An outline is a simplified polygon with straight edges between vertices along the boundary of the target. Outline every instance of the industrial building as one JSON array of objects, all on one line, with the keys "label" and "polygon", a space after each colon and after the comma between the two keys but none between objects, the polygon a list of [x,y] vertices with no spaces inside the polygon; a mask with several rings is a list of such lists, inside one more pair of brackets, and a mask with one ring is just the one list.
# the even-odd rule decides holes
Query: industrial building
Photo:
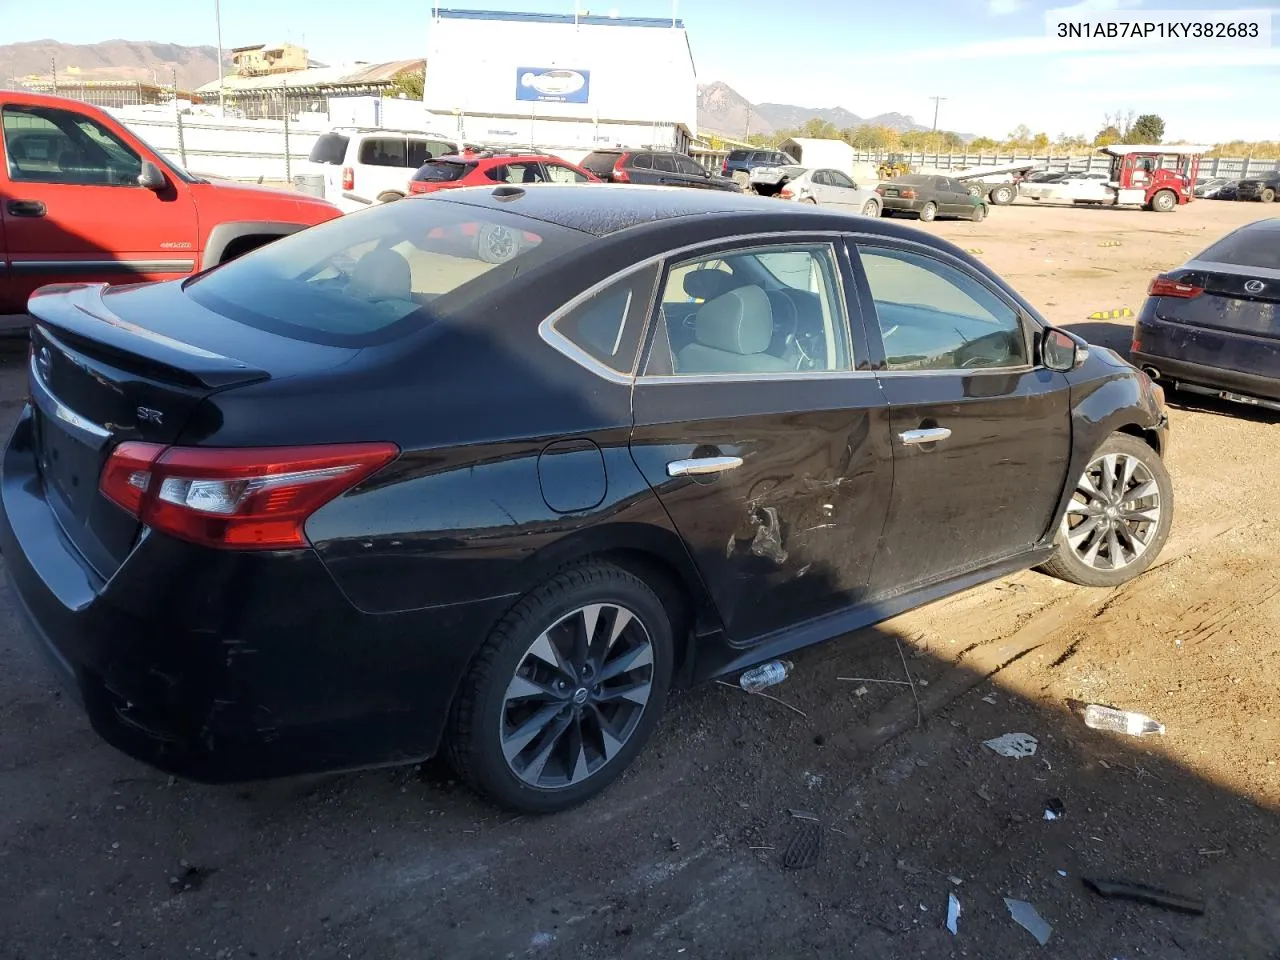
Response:
[{"label": "industrial building", "polygon": [[609,146],[650,146],[687,151],[697,134],[695,67],[683,22],[675,18],[657,18],[436,9],[430,21],[424,105],[430,113],[452,116],[461,137],[482,142],[582,151]]},{"label": "industrial building", "polygon": [[[244,70],[204,84],[195,93],[207,103],[223,103],[227,109],[251,119],[282,119],[286,114],[295,119],[302,113],[326,112],[328,97],[391,96],[401,73],[423,75],[424,61],[420,59],[371,64],[363,63],[295,69],[282,69],[285,62],[281,58],[268,62],[268,57],[260,56],[245,63]],[[295,48],[294,63],[307,62],[305,49]],[[246,52],[257,52],[273,48],[245,48]],[[252,73],[253,68],[270,72]]]}]

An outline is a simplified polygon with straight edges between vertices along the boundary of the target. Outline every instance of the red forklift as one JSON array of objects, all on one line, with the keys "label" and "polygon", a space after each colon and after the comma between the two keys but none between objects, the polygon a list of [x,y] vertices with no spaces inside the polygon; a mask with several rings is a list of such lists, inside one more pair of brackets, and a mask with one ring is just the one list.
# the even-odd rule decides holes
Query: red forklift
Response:
[{"label": "red forklift", "polygon": [[1158,212],[1169,212],[1194,199],[1193,191],[1198,175],[1200,156],[1213,148],[1206,146],[1165,145],[1132,145],[1116,144],[1098,149],[1112,158],[1107,189],[1110,206],[1131,205]]}]

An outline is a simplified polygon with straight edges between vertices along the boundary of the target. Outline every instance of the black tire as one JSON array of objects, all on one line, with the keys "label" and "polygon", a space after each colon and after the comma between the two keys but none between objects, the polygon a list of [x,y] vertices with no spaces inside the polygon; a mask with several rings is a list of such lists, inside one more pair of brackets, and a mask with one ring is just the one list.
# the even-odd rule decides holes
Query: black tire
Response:
[{"label": "black tire", "polygon": [[997,205],[1007,205],[1012,203],[1015,198],[1016,193],[1012,185],[1008,184],[997,185],[991,192],[990,195],[991,202]]},{"label": "black tire", "polygon": [[881,215],[881,208],[879,203],[875,200],[868,200],[864,205],[862,209],[862,215],[872,218],[879,218]]},{"label": "black tire", "polygon": [[[645,745],[659,722],[671,681],[675,647],[670,618],[654,591],[631,573],[606,563],[590,563],[565,569],[524,597],[496,626],[476,656],[454,702],[445,741],[448,760],[463,781],[498,804],[519,812],[541,814],[570,809],[602,791],[628,767]],[[652,655],[651,684],[648,697],[621,748],[581,781],[546,789],[520,778],[504,754],[501,735],[506,719],[508,689],[544,631],[583,608],[596,604],[614,604],[632,613],[650,644]],[[563,701],[569,709],[577,697],[568,697]]]},{"label": "black tire", "polygon": [[933,222],[937,216],[937,205],[931,201],[926,203],[919,213],[918,218],[921,222]]},{"label": "black tire", "polygon": [[1171,190],[1159,190],[1152,199],[1150,209],[1156,212],[1170,212],[1176,209],[1177,205],[1177,197]]},{"label": "black tire", "polygon": [[1159,514],[1152,527],[1143,552],[1132,561],[1117,569],[1102,569],[1085,562],[1071,545],[1067,535],[1070,513],[1061,521],[1054,543],[1054,554],[1040,569],[1047,574],[1078,585],[1092,587],[1113,587],[1128,582],[1147,570],[1157,558],[1168,538],[1172,524],[1174,497],[1171,479],[1159,455],[1148,444],[1133,436],[1117,433],[1109,437],[1090,458],[1086,471],[1105,456],[1116,455],[1137,460],[1155,484],[1159,497]]},{"label": "black tire", "polygon": [[977,204],[971,219],[975,222],[982,222],[985,218],[987,214],[987,209],[985,204]]},{"label": "black tire", "polygon": [[1268,187],[1262,190],[1260,197],[1261,202],[1266,203],[1274,202],[1276,195],[1275,189]]}]

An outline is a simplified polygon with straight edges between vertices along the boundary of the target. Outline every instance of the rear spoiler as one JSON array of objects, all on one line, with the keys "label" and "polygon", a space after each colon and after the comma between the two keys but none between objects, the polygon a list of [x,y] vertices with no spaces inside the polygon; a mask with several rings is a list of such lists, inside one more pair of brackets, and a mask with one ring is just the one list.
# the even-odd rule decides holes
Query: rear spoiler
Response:
[{"label": "rear spoiler", "polygon": [[34,325],[43,337],[130,369],[143,365],[150,376],[176,384],[216,390],[269,380],[269,373],[236,359],[224,356],[164,335],[124,320],[106,308],[102,295],[108,284],[56,284],[42,287],[29,299],[28,310],[35,320]]}]

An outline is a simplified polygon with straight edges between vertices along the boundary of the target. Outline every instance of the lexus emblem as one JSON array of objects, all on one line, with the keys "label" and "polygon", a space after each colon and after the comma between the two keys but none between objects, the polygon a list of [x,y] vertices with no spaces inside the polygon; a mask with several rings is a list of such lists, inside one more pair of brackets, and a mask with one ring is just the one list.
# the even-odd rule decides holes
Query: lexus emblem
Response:
[{"label": "lexus emblem", "polygon": [[51,353],[48,347],[42,347],[37,356],[37,369],[40,376],[41,380],[47,384],[50,378],[52,365],[52,360]]},{"label": "lexus emblem", "polygon": [[1254,294],[1262,293],[1266,285],[1261,281],[1257,280],[1250,280],[1244,284],[1244,290],[1249,293]]}]

